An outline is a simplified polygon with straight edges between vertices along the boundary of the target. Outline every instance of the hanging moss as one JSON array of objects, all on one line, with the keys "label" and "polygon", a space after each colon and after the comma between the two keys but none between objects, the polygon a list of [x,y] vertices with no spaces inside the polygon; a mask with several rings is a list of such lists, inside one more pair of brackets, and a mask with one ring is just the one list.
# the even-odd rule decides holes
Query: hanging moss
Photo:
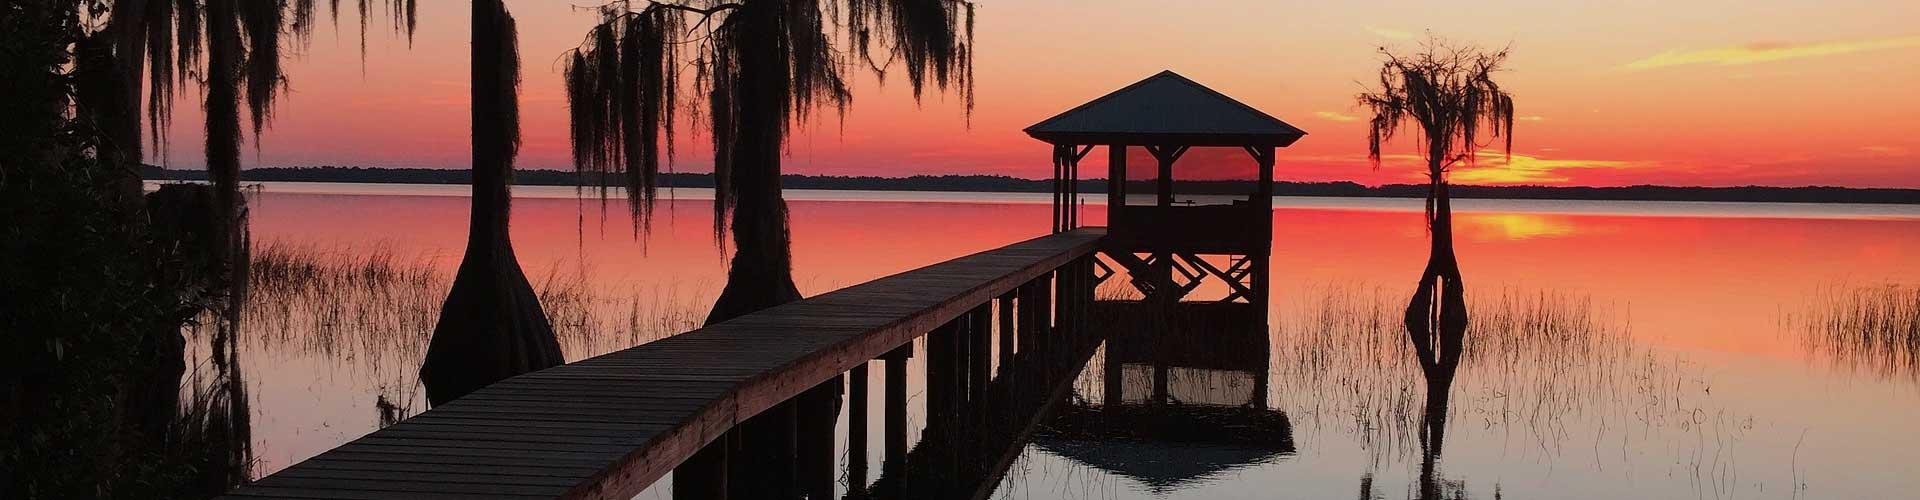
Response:
[{"label": "hanging moss", "polygon": [[1380,90],[1359,95],[1358,103],[1372,112],[1369,128],[1369,158],[1378,166],[1383,145],[1397,136],[1404,121],[1418,126],[1429,178],[1426,218],[1430,236],[1430,255],[1403,320],[1427,383],[1430,406],[1443,408],[1461,356],[1468,320],[1461,272],[1453,246],[1450,200],[1446,175],[1454,165],[1473,163],[1480,149],[1487,146],[1478,140],[1482,129],[1496,138],[1504,137],[1510,155],[1515,102],[1492,78],[1508,58],[1505,50],[1490,52],[1469,46],[1453,46],[1433,38],[1419,52],[1405,56],[1382,51],[1386,59],[1379,73]]},{"label": "hanging moss", "polygon": [[[636,12],[619,3],[602,10],[602,22],[590,31],[586,42],[566,59],[565,77],[569,103],[575,167],[586,183],[619,176],[627,192],[638,231],[645,231],[661,165],[671,168],[676,122],[682,68],[695,68],[691,84],[707,96],[705,123],[713,138],[716,179],[716,236],[724,235],[734,200],[737,136],[741,88],[763,85],[779,95],[782,104],[774,110],[778,131],[768,142],[750,146],[780,151],[792,123],[809,119],[813,111],[824,104],[843,114],[852,99],[844,74],[857,65],[868,67],[883,78],[895,61],[905,67],[916,99],[929,84],[944,90],[955,87],[971,111],[973,4],[950,0],[850,0],[843,7],[837,2],[749,1],[693,7],[669,3],[650,3]],[[771,81],[742,81],[739,54],[761,43],[780,53],[767,59]],[[755,17],[765,17],[764,32],[745,33],[740,26]],[[659,161],[664,149],[668,161]]]}]

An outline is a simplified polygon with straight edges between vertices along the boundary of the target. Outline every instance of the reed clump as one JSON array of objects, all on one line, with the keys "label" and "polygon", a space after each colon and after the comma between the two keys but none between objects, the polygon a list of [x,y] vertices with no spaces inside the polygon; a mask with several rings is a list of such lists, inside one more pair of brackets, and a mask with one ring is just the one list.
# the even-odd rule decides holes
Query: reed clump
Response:
[{"label": "reed clump", "polygon": [[[350,247],[277,240],[256,243],[252,248],[249,287],[239,324],[242,349],[256,349],[276,359],[297,356],[320,358],[371,382],[367,397],[379,414],[378,422],[391,423],[425,408],[418,379],[420,366],[452,279],[451,262],[433,254],[406,255],[385,244]],[[704,317],[704,305],[712,299],[709,293],[672,283],[647,283],[596,279],[592,265],[582,262],[553,262],[534,283],[538,297],[549,316],[567,359],[577,360],[652,341],[696,328]]]},{"label": "reed clump", "polygon": [[1902,379],[1920,383],[1920,285],[1880,284],[1863,286],[1830,285],[1819,288],[1803,316],[1787,319],[1791,323],[1797,323],[1807,352],[1816,360],[1838,368],[1848,369],[1886,379]]},{"label": "reed clump", "polygon": [[[1447,420],[1532,443],[1522,449],[1557,456],[1576,430],[1679,427],[1700,408],[1711,387],[1687,362],[1634,341],[1623,312],[1578,293],[1508,287],[1469,290],[1466,299],[1472,320],[1467,331],[1459,375],[1453,385]],[[1312,286],[1295,304],[1284,304],[1274,316],[1273,400],[1309,428],[1331,429],[1358,437],[1374,459],[1416,456],[1425,400],[1425,384],[1400,320],[1406,294],[1366,285]]]}]

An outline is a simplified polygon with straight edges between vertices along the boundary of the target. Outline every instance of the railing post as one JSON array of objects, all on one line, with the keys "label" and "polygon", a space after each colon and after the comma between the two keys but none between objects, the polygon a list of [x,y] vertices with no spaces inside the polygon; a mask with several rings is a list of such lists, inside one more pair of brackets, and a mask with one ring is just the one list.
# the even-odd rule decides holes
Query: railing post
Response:
[{"label": "railing post", "polygon": [[849,409],[848,442],[849,493],[856,495],[865,492],[868,484],[867,472],[868,444],[867,436],[868,426],[868,390],[870,379],[868,368],[869,362],[862,362],[850,370],[848,395]]},{"label": "railing post", "polygon": [[1011,291],[997,298],[997,310],[999,329],[999,365],[1002,375],[1010,374],[1015,352],[1015,340],[1017,335],[1015,323],[1015,292]]},{"label": "railing post", "polygon": [[1039,326],[1039,315],[1035,312],[1041,309],[1038,304],[1038,295],[1035,291],[1034,282],[1029,281],[1016,289],[1017,297],[1016,314],[1018,318],[1017,335],[1018,347],[1017,351],[1021,356],[1030,358],[1039,352],[1039,343],[1043,336]]},{"label": "railing post", "polygon": [[[1053,274],[1049,272],[1041,275],[1034,283],[1034,295],[1037,299],[1035,308],[1037,339],[1043,354],[1051,355],[1055,353],[1054,347],[1058,340],[1054,327],[1052,291]],[[1048,362],[1042,366],[1052,366]]]},{"label": "railing post", "polygon": [[1082,305],[1082,318],[1083,322],[1090,317],[1090,313],[1098,296],[1098,281],[1096,277],[1096,269],[1099,264],[1097,254],[1090,253],[1082,259],[1082,279],[1084,284],[1081,297]]},{"label": "railing post", "polygon": [[1053,305],[1054,317],[1057,325],[1055,331],[1060,339],[1073,339],[1079,332],[1074,317],[1074,307],[1076,300],[1074,265],[1070,263],[1056,271],[1058,277],[1053,287],[1055,301]]},{"label": "railing post", "polygon": [[[898,348],[884,356],[884,408],[883,427],[884,453],[882,469],[882,477],[897,483],[902,473],[907,451],[906,432],[906,376],[907,364],[912,352],[911,343]],[[877,487],[884,490],[896,489],[896,483]]]},{"label": "railing post", "polygon": [[930,434],[946,432],[952,419],[958,379],[955,375],[957,337],[965,320],[963,315],[932,330],[926,336],[926,375],[925,379],[927,410],[926,431]]},{"label": "railing post", "polygon": [[[970,312],[969,318],[968,339],[969,361],[968,398],[975,406],[984,404],[986,388],[989,382],[990,359],[992,355],[992,330],[993,312],[991,303],[984,303]],[[984,409],[975,408],[985,414]]]},{"label": "railing post", "polygon": [[739,451],[730,455],[728,477],[730,484],[728,492],[746,498],[783,498],[795,496],[799,490],[796,465],[799,460],[796,444],[797,424],[796,401],[790,400],[775,405],[739,424],[735,431],[738,435]]},{"label": "railing post", "polygon": [[836,376],[799,395],[793,402],[797,414],[795,442],[797,461],[795,465],[800,492],[811,498],[830,498],[834,492],[834,484],[837,479],[834,440],[834,432],[844,387],[842,377]]},{"label": "railing post", "polygon": [[736,436],[734,429],[729,431],[700,449],[673,470],[672,499],[677,500],[724,500],[728,498],[728,488],[729,450]]}]

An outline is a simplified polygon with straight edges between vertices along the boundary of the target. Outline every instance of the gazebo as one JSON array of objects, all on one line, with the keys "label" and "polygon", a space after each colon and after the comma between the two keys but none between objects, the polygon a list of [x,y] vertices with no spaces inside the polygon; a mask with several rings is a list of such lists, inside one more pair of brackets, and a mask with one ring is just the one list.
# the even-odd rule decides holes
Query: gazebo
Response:
[{"label": "gazebo", "polygon": [[[1054,183],[1054,232],[1079,228],[1078,163],[1098,144],[1108,150],[1107,199],[1107,235],[1101,253],[1130,273],[1134,286],[1151,301],[1177,302],[1212,275],[1227,284],[1228,294],[1219,301],[1259,304],[1265,309],[1271,230],[1273,168],[1276,148],[1287,147],[1306,134],[1296,127],[1171,71],[1164,71],[1024,129],[1027,135],[1053,145]],[[1176,202],[1174,163],[1192,147],[1242,148],[1257,164],[1257,183],[1248,197],[1219,204]],[[1127,149],[1134,146],[1144,147],[1157,161],[1155,204],[1127,205]],[[1201,255],[1227,256],[1225,266],[1209,262]]]}]

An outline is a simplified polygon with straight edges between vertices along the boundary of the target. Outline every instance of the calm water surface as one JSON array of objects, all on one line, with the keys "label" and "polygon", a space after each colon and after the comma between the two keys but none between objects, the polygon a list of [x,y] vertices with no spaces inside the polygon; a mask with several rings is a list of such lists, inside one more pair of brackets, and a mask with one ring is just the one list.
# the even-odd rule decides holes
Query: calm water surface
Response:
[{"label": "calm water surface", "polygon": [[[1920,284],[1920,206],[1458,200],[1458,246],[1478,338],[1461,369],[1437,459],[1426,464],[1416,429],[1422,385],[1397,320],[1426,257],[1419,199],[1281,198],[1275,211],[1267,406],[1290,422],[1290,449],[1253,449],[1226,443],[1115,442],[1062,431],[1071,415],[1048,417],[1037,439],[1021,443],[995,498],[1404,498],[1420,496],[1424,481],[1453,498],[1897,498],[1919,489],[1920,439],[1910,416],[1920,413],[1920,379],[1911,345],[1860,340],[1912,320],[1913,289]],[[281,263],[286,272],[255,276],[241,356],[251,399],[258,477],[377,429],[383,420],[426,409],[416,370],[466,234],[466,187],[274,183],[251,196],[255,259]],[[714,241],[706,191],[684,190],[658,214],[651,237],[636,239],[622,203],[576,200],[572,188],[521,187],[512,214],[515,246],[573,361],[697,327],[725,279],[724,252]],[[796,282],[809,295],[1041,235],[1047,227],[1046,194],[789,191]],[[1192,409],[1246,400],[1248,373],[1176,368],[1172,395]],[[1102,405],[1104,351],[1084,370],[1062,411]],[[1097,226],[1103,212],[1092,206],[1083,218]],[[1844,319],[1891,317],[1894,326]],[[666,497],[666,481],[642,497]]]}]

